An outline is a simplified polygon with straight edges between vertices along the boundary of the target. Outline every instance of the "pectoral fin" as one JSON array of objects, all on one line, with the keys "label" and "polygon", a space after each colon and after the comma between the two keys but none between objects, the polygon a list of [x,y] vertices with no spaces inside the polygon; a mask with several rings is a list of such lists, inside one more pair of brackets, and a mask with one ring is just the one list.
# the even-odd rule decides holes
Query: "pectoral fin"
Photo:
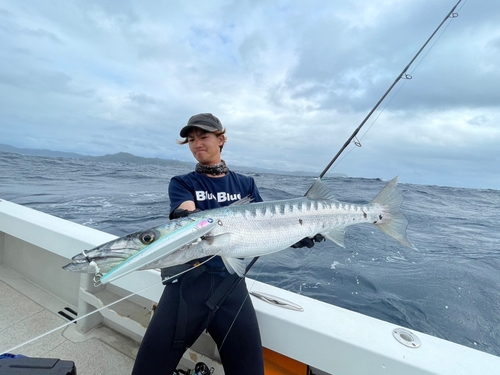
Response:
[{"label": "pectoral fin", "polygon": [[[225,266],[230,274],[236,273],[238,276],[243,277],[245,273],[246,269],[246,264],[241,260],[237,258],[229,258],[221,256]],[[213,236],[208,236],[203,239],[206,241],[212,246],[222,247],[226,246],[230,243],[231,237],[231,233],[224,233],[219,235]]]},{"label": "pectoral fin", "polygon": [[222,257],[222,259],[229,273],[232,274],[236,273],[238,276],[243,277],[245,273],[246,269],[246,265],[245,262],[237,258],[228,258]]},{"label": "pectoral fin", "polygon": [[323,233],[321,233],[323,236],[329,239],[341,247],[345,248],[344,240],[345,236],[345,228],[337,228],[329,232]]}]

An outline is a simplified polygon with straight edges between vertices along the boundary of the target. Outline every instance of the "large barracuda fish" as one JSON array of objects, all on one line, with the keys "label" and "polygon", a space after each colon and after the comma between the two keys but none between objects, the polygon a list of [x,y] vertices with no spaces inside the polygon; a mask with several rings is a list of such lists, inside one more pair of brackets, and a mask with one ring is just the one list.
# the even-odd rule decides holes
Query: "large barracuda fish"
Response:
[{"label": "large barracuda fish", "polygon": [[339,202],[320,179],[316,180],[305,197],[283,200],[247,204],[249,200],[245,199],[226,207],[197,212],[187,217],[176,219],[159,226],[125,236],[74,256],[72,262],[62,268],[72,272],[99,273],[102,283],[107,283],[137,269],[147,269],[168,267],[211,256],[220,256],[230,273],[244,274],[245,264],[240,258],[261,256],[284,250],[304,238],[320,234],[343,247],[345,230],[347,226],[366,223],[374,225],[403,245],[413,248],[406,235],[407,220],[399,210],[403,199],[396,189],[398,178],[396,177],[368,204],[363,205]]}]

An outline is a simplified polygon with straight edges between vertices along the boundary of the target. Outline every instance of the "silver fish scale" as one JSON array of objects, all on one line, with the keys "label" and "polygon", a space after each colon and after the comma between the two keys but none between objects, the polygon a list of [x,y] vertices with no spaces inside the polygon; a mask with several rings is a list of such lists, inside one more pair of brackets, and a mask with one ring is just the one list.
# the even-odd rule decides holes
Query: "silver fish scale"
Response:
[{"label": "silver fish scale", "polygon": [[[347,226],[362,223],[381,223],[389,218],[387,210],[379,204],[361,205],[348,204],[327,200],[311,200],[304,197],[284,202],[265,202],[233,207],[229,210],[211,210],[212,217],[220,224],[207,237],[207,241],[203,241],[196,246],[192,246],[184,251],[196,251],[204,255],[216,255],[231,257],[249,257],[265,255],[287,248],[305,237],[311,237],[319,233],[326,235],[333,230],[344,230]],[[219,241],[219,237],[225,237],[224,241]]]}]

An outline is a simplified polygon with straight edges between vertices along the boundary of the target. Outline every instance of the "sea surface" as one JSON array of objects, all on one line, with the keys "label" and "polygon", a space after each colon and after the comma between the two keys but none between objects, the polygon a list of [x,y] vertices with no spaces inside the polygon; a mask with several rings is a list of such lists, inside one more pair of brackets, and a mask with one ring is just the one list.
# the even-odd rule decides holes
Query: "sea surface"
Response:
[{"label": "sea surface", "polygon": [[[345,249],[329,241],[318,244],[312,249],[289,249],[259,259],[250,272],[250,277],[307,296],[492,354],[500,357],[500,191],[416,185],[400,183],[398,189],[404,199],[402,210],[409,222],[408,237],[416,247],[417,251],[402,246],[371,225],[351,226],[346,231]],[[122,164],[79,159],[52,158],[0,153],[0,198],[90,227],[120,236],[163,223],[168,220],[169,206],[167,187],[171,176],[190,172],[186,169],[156,165]],[[313,182],[313,177],[255,173],[245,173],[254,177],[264,200],[286,199],[303,195]],[[324,181],[341,202],[369,203],[387,182],[375,179],[325,177]]]}]

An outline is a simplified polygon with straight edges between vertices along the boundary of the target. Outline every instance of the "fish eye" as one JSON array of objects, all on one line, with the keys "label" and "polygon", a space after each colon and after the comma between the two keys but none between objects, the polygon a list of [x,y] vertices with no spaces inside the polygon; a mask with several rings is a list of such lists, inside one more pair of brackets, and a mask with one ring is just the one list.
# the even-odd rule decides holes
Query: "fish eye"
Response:
[{"label": "fish eye", "polygon": [[152,243],[156,238],[155,233],[153,232],[145,232],[140,235],[140,240],[142,244],[148,245]]}]

